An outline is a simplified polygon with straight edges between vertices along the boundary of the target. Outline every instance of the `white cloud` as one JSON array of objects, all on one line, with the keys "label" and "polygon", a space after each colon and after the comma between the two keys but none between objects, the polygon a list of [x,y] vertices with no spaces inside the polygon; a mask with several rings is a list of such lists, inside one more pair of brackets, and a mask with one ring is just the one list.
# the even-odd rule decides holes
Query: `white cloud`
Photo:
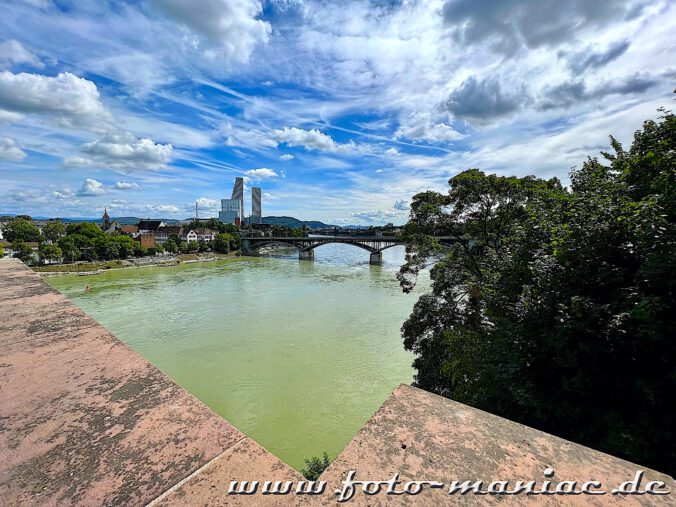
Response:
[{"label": "white cloud", "polygon": [[188,44],[197,47],[204,46],[206,56],[222,56],[231,61],[247,62],[256,45],[267,42],[272,28],[269,23],[258,18],[262,11],[262,3],[258,0],[151,0],[150,4],[198,37],[186,37]]},{"label": "white cloud", "polygon": [[350,215],[353,217],[370,223],[381,222],[385,222],[386,220],[400,218],[403,214],[397,210],[392,209],[388,209],[384,210],[380,209],[373,211],[366,211],[354,212]]},{"label": "white cloud", "polygon": [[23,118],[24,116],[21,114],[0,109],[0,124],[7,123],[13,123],[17,122]]},{"label": "white cloud", "polygon": [[270,193],[266,192],[264,193],[263,194],[263,199],[267,201],[271,201],[278,200],[279,198],[279,197]]},{"label": "white cloud", "polygon": [[120,190],[141,190],[141,186],[137,183],[133,182],[123,182],[117,181],[114,187],[114,188]]},{"label": "white cloud", "polygon": [[400,211],[407,211],[410,207],[408,203],[406,201],[402,200],[397,200],[399,201],[396,201],[393,207],[395,210]]},{"label": "white cloud", "polygon": [[286,161],[290,160],[294,158],[294,156],[290,154],[282,154],[280,157],[281,160]]},{"label": "white cloud", "polygon": [[74,198],[75,196],[74,192],[67,188],[65,189],[52,191],[52,195],[55,199],[62,200],[70,200]]},{"label": "white cloud", "polygon": [[91,178],[87,178],[78,193],[79,196],[92,196],[101,195],[106,193],[103,183]]},{"label": "white cloud", "polygon": [[103,130],[105,125],[109,125],[112,117],[100,100],[99,91],[94,83],[67,72],[59,74],[55,77],[26,73],[14,74],[8,71],[2,71],[0,75],[0,110],[23,114],[30,114],[47,115],[55,117],[62,126],[73,127],[87,126],[94,129]]},{"label": "white cloud", "polygon": [[12,161],[21,161],[26,157],[26,153],[19,147],[14,139],[7,137],[0,137],[0,159]]},{"label": "white cloud", "polygon": [[245,172],[246,176],[254,180],[263,180],[273,178],[280,176],[273,170],[268,168],[258,168],[256,169],[249,170]]},{"label": "white cloud", "polygon": [[148,205],[144,208],[150,212],[169,213],[176,214],[181,212],[181,210],[178,206],[174,205]]},{"label": "white cloud", "polygon": [[291,147],[301,146],[308,150],[333,151],[337,148],[337,144],[330,136],[323,133],[316,129],[305,130],[294,127],[286,127],[274,131],[272,137],[277,143],[285,143]]},{"label": "white cloud", "polygon": [[9,67],[20,64],[27,64],[39,68],[43,68],[44,64],[30,51],[23,46],[19,41],[12,39],[0,43],[0,67]]},{"label": "white cloud", "polygon": [[[212,211],[216,211],[220,210],[220,200],[203,197],[199,197],[196,201],[199,210]],[[188,208],[189,211],[194,211],[194,206]]]},{"label": "white cloud", "polygon": [[434,142],[442,142],[455,141],[460,139],[464,136],[450,126],[443,122],[435,123],[432,118],[432,114],[427,112],[418,112],[408,116],[395,133],[395,138],[404,138],[412,140],[420,140]]},{"label": "white cloud", "polygon": [[283,143],[293,147],[303,147],[307,150],[316,150],[328,152],[345,153],[356,150],[357,146],[353,141],[343,144],[339,144],[330,136],[316,129],[306,130],[294,127],[283,127],[285,128],[273,130],[272,138],[278,145]]},{"label": "white cloud", "polygon": [[173,148],[172,144],[162,144],[156,143],[150,139],[139,139],[130,133],[121,133],[115,134],[111,133],[96,141],[84,144],[80,149],[89,158],[76,156],[68,157],[64,160],[65,167],[102,166],[120,169],[146,169],[150,170],[163,168],[172,160]]}]

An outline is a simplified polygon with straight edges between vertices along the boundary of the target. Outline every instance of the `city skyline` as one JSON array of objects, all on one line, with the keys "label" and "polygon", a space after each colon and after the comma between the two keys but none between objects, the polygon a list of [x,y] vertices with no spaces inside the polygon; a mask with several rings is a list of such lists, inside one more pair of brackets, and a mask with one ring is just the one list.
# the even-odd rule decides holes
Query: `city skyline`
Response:
[{"label": "city skyline", "polygon": [[676,60],[672,38],[676,28],[676,5],[666,1],[610,0],[601,3],[541,1],[473,2],[469,0],[395,1],[347,1],[338,8],[329,3],[310,0],[195,0],[190,8],[173,0],[104,2],[60,0],[13,0],[4,3],[0,27],[0,213],[71,217],[98,217],[106,205],[111,216],[185,218],[193,214],[196,201],[203,216],[216,216],[234,178],[243,178],[243,191],[264,187],[265,214],[340,224],[374,225],[406,222],[411,196],[427,189],[446,192],[448,178],[472,166],[503,175],[558,177],[567,184],[569,169],[607,148],[610,133],[627,145],[645,118],[658,116],[658,107],[672,108]]}]

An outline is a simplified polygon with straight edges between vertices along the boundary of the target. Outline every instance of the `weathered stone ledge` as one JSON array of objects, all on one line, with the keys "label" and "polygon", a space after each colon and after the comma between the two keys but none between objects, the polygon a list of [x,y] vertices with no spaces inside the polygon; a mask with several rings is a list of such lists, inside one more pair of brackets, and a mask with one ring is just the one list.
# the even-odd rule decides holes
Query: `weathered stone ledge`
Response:
[{"label": "weathered stone ledge", "polygon": [[[636,470],[645,470],[644,485],[649,481],[663,481],[673,492],[676,485],[671,477],[411,387],[400,385],[323,474],[327,487],[323,496],[227,495],[229,481],[300,481],[300,475],[217,415],[44,282],[40,275],[16,260],[0,260],[0,505],[229,505],[336,505],[335,489],[340,487],[349,470],[356,470],[355,480],[387,481],[397,472],[401,481],[478,481],[545,481],[544,469],[554,469],[554,480],[597,481],[609,489],[635,477]],[[572,505],[673,505],[674,496],[532,496],[448,495],[446,488],[424,490],[418,495],[355,495],[349,505],[454,505],[461,503]]]}]

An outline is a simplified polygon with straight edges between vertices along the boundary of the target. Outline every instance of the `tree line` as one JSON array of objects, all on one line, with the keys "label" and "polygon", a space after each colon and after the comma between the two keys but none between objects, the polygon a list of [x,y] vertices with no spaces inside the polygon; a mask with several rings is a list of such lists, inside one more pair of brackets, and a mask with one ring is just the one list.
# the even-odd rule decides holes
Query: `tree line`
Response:
[{"label": "tree line", "polygon": [[[676,406],[672,400],[676,389],[676,116],[662,109],[658,121],[646,121],[627,150],[611,137],[612,151],[587,160],[570,174],[570,186],[565,188],[557,178],[506,177],[471,169],[450,178],[448,194],[428,191],[414,196],[409,221],[401,233],[407,245],[406,262],[397,274],[404,292],[411,292],[422,269],[430,268],[431,290],[419,298],[402,329],[405,349],[415,352],[416,386],[592,447],[673,474],[676,470]],[[455,236],[460,240],[451,248],[441,247],[434,236]]]},{"label": "tree line", "polygon": [[[28,216],[19,216],[6,223],[2,233],[10,243],[15,256],[27,264],[33,264],[35,260],[34,251],[27,243],[38,242],[38,254],[40,262],[69,262],[125,259],[132,257],[152,256],[165,251],[171,253],[192,253],[210,251],[225,253],[239,250],[241,246],[241,238],[234,225],[221,224],[213,229],[219,231],[213,241],[186,242],[176,235],[171,236],[168,241],[150,248],[142,247],[139,241],[126,234],[119,232],[108,234],[101,230],[96,224],[88,222],[65,224],[57,220],[48,222],[41,231]],[[187,227],[186,231],[205,226],[202,224],[192,223]]]}]

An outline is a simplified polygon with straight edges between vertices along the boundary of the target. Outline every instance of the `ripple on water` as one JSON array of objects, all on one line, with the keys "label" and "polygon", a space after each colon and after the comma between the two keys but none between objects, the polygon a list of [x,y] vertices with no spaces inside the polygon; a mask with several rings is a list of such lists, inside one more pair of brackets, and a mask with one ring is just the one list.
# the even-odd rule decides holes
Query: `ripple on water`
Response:
[{"label": "ripple on water", "polygon": [[[411,355],[403,350],[399,328],[410,312],[417,297],[400,293],[396,280],[396,252],[385,250],[383,267],[370,266],[364,251],[344,245],[330,245],[317,248],[315,262],[299,261],[295,258],[250,258],[199,265],[121,270],[94,276],[69,276],[50,278],[50,282],[99,321],[230,422],[297,469],[304,467],[303,459],[327,451],[332,457],[338,453],[399,383],[412,381]],[[93,289],[88,295],[82,291],[88,283]]]}]

